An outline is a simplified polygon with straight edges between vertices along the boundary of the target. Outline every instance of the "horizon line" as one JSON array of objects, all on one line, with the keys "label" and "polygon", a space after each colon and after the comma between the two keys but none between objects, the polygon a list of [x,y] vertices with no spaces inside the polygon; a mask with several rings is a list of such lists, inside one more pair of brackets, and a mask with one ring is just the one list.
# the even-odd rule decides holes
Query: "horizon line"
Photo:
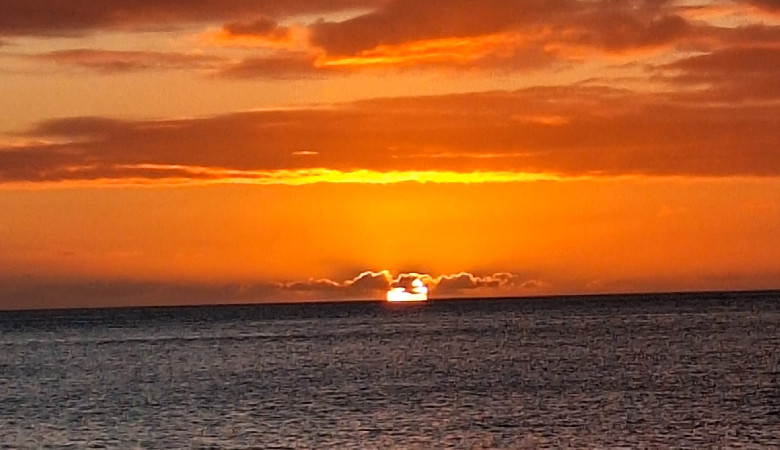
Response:
[{"label": "horizon line", "polygon": [[[354,304],[358,303],[371,304],[392,304],[385,299],[325,299],[321,300],[293,301],[209,303],[153,305],[80,306],[76,307],[67,306],[46,308],[0,309],[0,314],[62,312],[124,310],[157,309],[155,310],[170,309],[201,308],[216,307],[258,307],[322,305]],[[427,301],[416,303],[421,307],[438,302],[487,301],[518,301],[541,300],[581,300],[597,297],[634,297],[688,295],[764,294],[780,293],[780,287],[767,289],[756,289],[716,290],[718,289],[666,291],[616,292],[594,293],[551,294],[524,296],[504,296],[452,297],[429,297]],[[411,305],[404,305],[399,308],[407,308]]]}]

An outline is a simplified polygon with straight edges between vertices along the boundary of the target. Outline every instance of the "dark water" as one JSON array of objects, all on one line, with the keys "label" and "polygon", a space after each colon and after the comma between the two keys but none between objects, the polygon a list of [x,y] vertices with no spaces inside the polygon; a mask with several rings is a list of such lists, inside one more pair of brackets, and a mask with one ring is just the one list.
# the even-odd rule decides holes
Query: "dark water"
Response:
[{"label": "dark water", "polygon": [[422,306],[393,307],[379,303],[0,313],[0,448],[542,448],[546,447],[613,448],[677,447],[780,448],[780,292],[764,293],[597,297],[573,299],[439,301]]}]

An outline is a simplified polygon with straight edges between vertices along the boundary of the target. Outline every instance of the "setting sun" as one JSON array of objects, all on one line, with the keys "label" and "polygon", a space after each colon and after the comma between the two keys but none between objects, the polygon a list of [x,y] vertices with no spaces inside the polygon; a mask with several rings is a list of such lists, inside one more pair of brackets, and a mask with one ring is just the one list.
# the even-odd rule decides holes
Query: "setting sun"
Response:
[{"label": "setting sun", "polygon": [[412,282],[411,289],[408,290],[404,287],[393,287],[387,291],[387,302],[417,302],[426,301],[428,298],[428,289],[420,279],[416,279]]}]

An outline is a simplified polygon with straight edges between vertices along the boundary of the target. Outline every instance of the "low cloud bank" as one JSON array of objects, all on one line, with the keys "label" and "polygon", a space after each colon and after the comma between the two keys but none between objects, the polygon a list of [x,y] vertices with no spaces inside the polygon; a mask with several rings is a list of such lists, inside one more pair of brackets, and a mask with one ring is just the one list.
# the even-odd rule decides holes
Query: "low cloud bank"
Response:
[{"label": "low cloud bank", "polygon": [[381,300],[391,286],[410,286],[415,279],[420,279],[429,287],[432,299],[463,296],[495,296],[515,294],[524,290],[530,294],[547,285],[542,281],[524,278],[517,274],[503,272],[486,275],[477,275],[466,272],[436,276],[420,273],[402,273],[395,276],[386,270],[376,272],[365,271],[348,280],[315,279],[279,282],[205,284],[123,280],[80,280],[66,281],[38,280],[26,277],[9,278],[0,281],[0,310],[76,307],[92,307],[206,304],[297,302],[346,300]]}]

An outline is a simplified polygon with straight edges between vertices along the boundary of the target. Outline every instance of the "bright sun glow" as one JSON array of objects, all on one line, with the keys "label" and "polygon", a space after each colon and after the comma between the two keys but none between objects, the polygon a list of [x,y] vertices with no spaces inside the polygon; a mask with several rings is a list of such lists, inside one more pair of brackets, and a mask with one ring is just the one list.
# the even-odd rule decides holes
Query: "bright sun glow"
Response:
[{"label": "bright sun glow", "polygon": [[417,279],[412,282],[411,291],[403,287],[394,287],[387,291],[387,302],[415,302],[426,301],[428,298],[428,289],[421,280]]}]

